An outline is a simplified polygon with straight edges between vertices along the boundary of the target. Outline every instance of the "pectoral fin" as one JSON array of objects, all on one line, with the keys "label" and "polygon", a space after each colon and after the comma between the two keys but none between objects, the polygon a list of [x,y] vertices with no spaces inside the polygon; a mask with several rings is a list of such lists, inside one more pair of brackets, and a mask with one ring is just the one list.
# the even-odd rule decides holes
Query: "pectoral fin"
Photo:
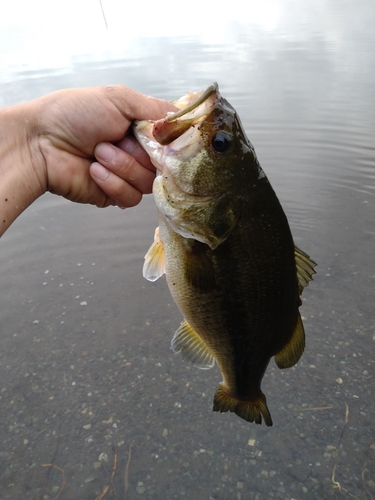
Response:
[{"label": "pectoral fin", "polygon": [[207,246],[193,239],[186,239],[184,243],[184,249],[183,262],[184,274],[187,284],[200,292],[210,292],[215,286],[215,276],[213,267],[210,259],[206,252]]},{"label": "pectoral fin", "polygon": [[203,341],[194,329],[184,320],[178,329],[175,333],[171,343],[171,349],[176,354],[180,353],[184,359],[200,369],[208,369],[214,367],[215,359],[210,350]]},{"label": "pectoral fin", "polygon": [[297,275],[299,287],[299,294],[301,295],[303,290],[313,278],[312,277],[315,272],[314,268],[317,264],[305,253],[296,246],[294,252],[297,271]]},{"label": "pectoral fin", "polygon": [[301,357],[305,347],[305,336],[303,324],[299,313],[298,315],[296,326],[292,335],[290,339],[286,345],[274,356],[277,366],[282,369],[291,367],[295,365]]},{"label": "pectoral fin", "polygon": [[143,277],[150,281],[155,281],[165,273],[165,261],[164,248],[159,235],[159,227],[155,228],[154,241],[145,256],[145,261],[143,267]]}]

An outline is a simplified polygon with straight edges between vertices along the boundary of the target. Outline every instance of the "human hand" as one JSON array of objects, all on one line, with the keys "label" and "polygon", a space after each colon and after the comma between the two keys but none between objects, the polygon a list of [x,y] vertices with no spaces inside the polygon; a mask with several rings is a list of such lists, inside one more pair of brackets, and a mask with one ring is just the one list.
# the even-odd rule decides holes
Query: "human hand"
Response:
[{"label": "human hand", "polygon": [[34,115],[38,117],[36,129],[38,133],[34,141],[34,167],[39,179],[40,186],[46,191],[61,195],[72,201],[83,203],[89,203],[102,207],[113,205],[128,207],[136,205],[141,199],[143,194],[151,192],[155,170],[148,156],[132,136],[125,136],[133,119],[156,119],[165,116],[168,111],[177,109],[170,103],[140,94],[122,85],[117,86],[62,90],[33,101]]},{"label": "human hand", "polygon": [[155,174],[155,167],[151,162],[149,157],[133,136],[128,135],[114,144],[108,143],[100,143],[95,147],[94,154],[97,161],[91,164],[89,170],[91,176],[98,186],[107,196],[107,204],[98,206],[107,206],[110,204],[115,204],[121,208],[131,207],[139,203],[143,194],[147,194],[152,192],[152,187]]},{"label": "human hand", "polygon": [[133,137],[125,136],[133,120],[156,119],[164,117],[168,111],[177,110],[171,103],[140,94],[122,85],[62,90],[29,102],[0,110],[0,237],[26,207],[47,191],[58,194],[74,202],[89,203],[101,207],[113,205],[128,207],[136,205],[141,200],[143,193],[150,193],[155,170],[147,155]]}]

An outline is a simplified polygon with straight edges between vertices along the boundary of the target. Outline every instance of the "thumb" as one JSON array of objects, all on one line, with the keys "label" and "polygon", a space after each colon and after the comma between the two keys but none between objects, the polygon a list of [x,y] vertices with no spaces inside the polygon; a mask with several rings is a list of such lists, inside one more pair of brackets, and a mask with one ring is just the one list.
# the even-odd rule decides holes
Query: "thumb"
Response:
[{"label": "thumb", "polygon": [[156,120],[165,117],[168,111],[178,111],[177,107],[167,101],[142,94],[124,85],[115,85],[109,86],[99,87],[101,93],[114,104],[123,116],[130,120],[146,120],[144,119]]}]

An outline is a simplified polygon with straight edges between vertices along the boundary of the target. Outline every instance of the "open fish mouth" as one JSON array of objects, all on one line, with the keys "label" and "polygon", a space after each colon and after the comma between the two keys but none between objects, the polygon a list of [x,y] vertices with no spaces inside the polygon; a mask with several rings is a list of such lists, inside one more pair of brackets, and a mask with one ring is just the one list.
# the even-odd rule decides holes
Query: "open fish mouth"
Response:
[{"label": "open fish mouth", "polygon": [[156,141],[162,145],[168,145],[187,131],[190,127],[195,126],[202,122],[212,110],[215,104],[218,91],[218,85],[215,81],[204,91],[191,92],[172,103],[181,109],[176,112],[170,112],[164,119],[156,121],[153,128],[153,135]]},{"label": "open fish mouth", "polygon": [[[170,146],[165,150],[168,154],[182,150],[189,144],[189,152],[192,156],[203,146],[199,140],[199,135],[198,127],[213,110],[219,97],[218,90],[218,85],[215,81],[206,90],[202,91],[191,92],[177,100],[171,102],[180,110],[176,112],[169,112],[166,117],[155,121],[151,120],[137,121],[134,122],[134,133],[139,141],[149,153],[158,149],[162,150],[163,146]],[[160,161],[160,169],[158,164],[158,169],[163,171]],[[196,146],[192,148],[195,142]]]},{"label": "open fish mouth", "polygon": [[201,104],[214,93],[218,92],[218,86],[217,82],[213,82],[206,90],[202,91],[190,92],[184,96],[174,101],[172,101],[175,106],[180,108],[180,111],[176,112],[170,112],[167,114],[166,121],[170,122],[190,112],[195,110]]}]

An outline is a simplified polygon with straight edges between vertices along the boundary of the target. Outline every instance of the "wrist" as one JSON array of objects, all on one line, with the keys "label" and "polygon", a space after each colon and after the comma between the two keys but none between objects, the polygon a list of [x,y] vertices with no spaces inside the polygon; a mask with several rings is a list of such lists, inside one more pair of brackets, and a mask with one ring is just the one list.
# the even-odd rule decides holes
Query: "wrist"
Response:
[{"label": "wrist", "polygon": [[30,104],[21,104],[21,105],[0,109],[0,236],[25,209],[45,191],[44,161],[38,147],[38,136],[34,110]]}]

